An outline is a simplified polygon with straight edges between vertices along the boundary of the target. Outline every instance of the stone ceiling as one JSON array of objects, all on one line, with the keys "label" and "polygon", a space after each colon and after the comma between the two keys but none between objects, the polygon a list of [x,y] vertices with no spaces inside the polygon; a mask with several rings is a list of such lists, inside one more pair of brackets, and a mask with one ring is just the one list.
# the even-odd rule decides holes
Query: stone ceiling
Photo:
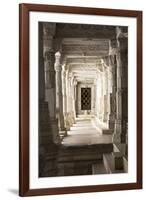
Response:
[{"label": "stone ceiling", "polygon": [[98,39],[80,38],[66,38],[62,39],[62,48],[63,62],[66,63],[68,71],[75,77],[77,81],[84,82],[84,80],[88,78],[88,82],[90,79],[93,83],[96,78],[99,71],[102,70],[102,58],[107,56],[109,53],[109,40],[107,39]]},{"label": "stone ceiling", "polygon": [[[115,38],[115,33],[116,29],[115,26],[90,25],[84,24],[66,24],[60,23],[62,24],[56,24],[56,33],[55,37],[57,42],[55,43],[61,43],[62,64],[63,63],[65,63],[67,67],[66,67],[72,75],[73,76],[75,77],[77,81],[84,81],[85,79],[89,81],[93,81],[97,77],[97,73],[102,70],[102,58],[107,57],[109,54],[109,48],[110,40]],[[59,47],[60,49],[60,45],[58,45]]]}]

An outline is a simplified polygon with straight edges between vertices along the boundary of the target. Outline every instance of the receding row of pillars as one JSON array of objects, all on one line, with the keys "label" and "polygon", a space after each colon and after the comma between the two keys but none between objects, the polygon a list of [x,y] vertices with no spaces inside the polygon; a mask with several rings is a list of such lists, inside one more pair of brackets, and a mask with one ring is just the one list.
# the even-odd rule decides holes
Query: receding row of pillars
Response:
[{"label": "receding row of pillars", "polygon": [[[127,54],[128,42],[127,37],[123,37],[123,34],[122,37],[118,37],[116,40],[116,46],[115,48],[111,49],[109,56],[103,59],[102,68],[102,70],[97,73],[96,88],[97,93],[96,96],[95,114],[102,122],[106,122],[108,128],[113,130],[114,135],[113,140],[114,143],[127,143],[127,135],[128,113],[128,63]],[[115,40],[111,42],[115,44]]]},{"label": "receding row of pillars", "polygon": [[[111,47],[110,50],[110,54],[104,58],[103,59],[101,64],[102,66],[100,72],[98,69],[97,77],[94,82],[94,85],[96,93],[95,104],[95,108],[94,113],[100,121],[106,123],[108,129],[110,129],[113,133],[114,134],[113,138],[113,142],[116,143],[127,143],[127,138],[128,110],[128,63],[127,54],[128,42],[127,37],[123,37],[123,34],[120,38],[120,36],[114,40],[110,42]],[[112,43],[114,43],[114,47],[112,47]]]},{"label": "receding row of pillars", "polygon": [[[39,97],[41,101],[48,102],[48,111],[51,125],[51,129],[53,136],[53,141],[57,143],[60,141],[59,137],[59,131],[66,131],[74,120],[76,113],[75,114],[76,96],[76,87],[77,83],[73,76],[69,72],[66,68],[66,65],[61,65],[61,55],[60,51],[54,52],[53,38],[54,31],[50,37],[50,32],[45,31],[46,27],[43,23],[40,27],[40,34],[42,30],[42,37],[43,39],[39,42],[42,47],[43,56],[40,52],[40,62],[39,73],[40,77],[39,90]],[[111,41],[110,46],[111,50],[109,55],[107,58],[103,58],[102,70],[97,73],[97,81],[95,84],[95,90],[97,91],[98,97],[96,95],[95,113],[99,119],[103,121],[108,123],[109,128],[114,130],[114,142],[121,143],[126,142],[127,124],[128,117],[127,108],[128,101],[127,96],[127,67],[128,63],[127,56],[127,38],[122,36],[118,35],[118,37]],[[112,42],[116,43],[116,46],[112,47]]]}]

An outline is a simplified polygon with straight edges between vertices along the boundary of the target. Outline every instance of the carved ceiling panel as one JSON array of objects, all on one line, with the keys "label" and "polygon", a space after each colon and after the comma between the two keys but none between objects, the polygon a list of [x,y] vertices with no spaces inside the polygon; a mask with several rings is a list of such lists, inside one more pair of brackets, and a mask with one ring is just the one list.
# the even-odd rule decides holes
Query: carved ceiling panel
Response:
[{"label": "carved ceiling panel", "polygon": [[97,71],[97,70],[99,66],[94,64],[95,63],[91,64],[93,63],[89,64],[70,64],[69,66],[69,70],[74,71],[78,71],[76,72],[81,71],[83,72],[84,70],[85,72],[90,71]]},{"label": "carved ceiling panel", "polygon": [[109,46],[107,45],[81,45],[76,44],[72,45],[62,45],[62,53],[65,55],[73,55],[80,56],[78,55],[85,56],[94,56],[98,55],[101,56],[108,55],[109,51]]},{"label": "carved ceiling panel", "polygon": [[115,38],[116,34],[116,31],[115,26],[98,25],[84,24],[73,24],[61,23],[57,23],[56,26],[56,37],[63,37],[61,38],[74,37],[72,38],[76,37],[80,38],[83,37],[92,38],[107,39],[111,38],[111,39]]},{"label": "carved ceiling panel", "polygon": [[101,64],[101,59],[99,57],[95,56],[81,56],[83,57],[79,56],[65,56],[64,59],[68,64],[81,63],[92,63]]}]

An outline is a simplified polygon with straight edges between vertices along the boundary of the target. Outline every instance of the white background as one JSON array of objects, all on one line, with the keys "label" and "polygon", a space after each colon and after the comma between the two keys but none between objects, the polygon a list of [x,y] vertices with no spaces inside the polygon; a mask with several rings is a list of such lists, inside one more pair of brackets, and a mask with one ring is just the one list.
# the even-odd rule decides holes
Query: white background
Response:
[{"label": "white background", "polygon": [[[0,7],[0,20],[1,24],[0,29],[0,96],[0,135],[1,133],[0,145],[0,199],[5,200],[18,200],[22,198],[18,196],[18,130],[18,119],[19,121],[18,112],[18,76],[19,78],[18,69],[18,13],[18,3],[22,3],[24,1],[10,0],[2,0]],[[33,1],[25,1],[29,3],[42,3],[51,4],[93,7],[98,7],[126,9],[134,9],[143,10],[143,14],[144,20],[143,25],[145,25],[146,13],[146,5],[144,5],[145,0],[89,0],[76,0],[72,1],[66,0],[58,1],[60,0],[44,0],[40,1],[37,0]],[[101,200],[110,199],[114,199],[118,198],[118,200],[129,199],[131,198],[135,200],[140,199],[142,200],[146,198],[146,182],[145,184],[146,174],[144,170],[144,190],[139,190],[108,192],[92,193],[84,194],[62,195],[55,196],[33,197],[31,198],[42,199],[58,200],[77,199],[83,200],[90,199],[103,199]],[[145,126],[144,128],[143,135],[144,147],[143,152],[146,152],[146,147]],[[146,158],[144,158],[144,164],[143,168],[146,169]],[[146,26],[144,26],[144,35],[146,35]],[[144,92],[144,103],[146,97]],[[144,46],[144,53],[146,50],[145,45]],[[146,78],[144,81],[144,86],[146,83]],[[145,58],[143,65],[146,64]],[[145,69],[143,69],[144,73],[145,75]],[[144,44],[145,44],[145,37],[144,39]],[[143,106],[145,111],[145,104],[144,106]],[[144,117],[145,120],[145,114]]]}]

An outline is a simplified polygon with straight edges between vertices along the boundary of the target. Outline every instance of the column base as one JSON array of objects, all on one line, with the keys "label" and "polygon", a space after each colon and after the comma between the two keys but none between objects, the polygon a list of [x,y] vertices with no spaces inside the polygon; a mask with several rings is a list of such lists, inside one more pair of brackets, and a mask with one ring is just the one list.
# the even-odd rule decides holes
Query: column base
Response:
[{"label": "column base", "polygon": [[60,144],[61,140],[60,139],[58,125],[58,120],[56,119],[51,119],[50,121],[53,135],[53,140],[55,144]]},{"label": "column base", "polygon": [[61,141],[64,137],[68,136],[67,135],[67,131],[65,130],[60,130],[59,133]]},{"label": "column base", "polygon": [[114,131],[115,125],[115,115],[113,114],[109,114],[109,118],[108,123],[109,129],[113,129]]},{"label": "column base", "polygon": [[127,122],[124,120],[116,120],[115,123],[114,138],[115,141],[118,141],[115,143],[126,143],[127,138],[126,134],[127,136]]},{"label": "column base", "polygon": [[46,177],[57,176],[57,164],[58,150],[59,146],[55,144],[49,143],[46,146],[42,145],[44,146],[39,146],[39,177]]},{"label": "column base", "polygon": [[113,152],[112,155],[113,155],[114,165],[114,169],[117,170],[123,170],[124,169],[123,158],[123,154],[122,156],[121,152]]},{"label": "column base", "polygon": [[112,140],[112,142],[116,144],[120,144],[121,142],[121,134],[114,133]]}]

